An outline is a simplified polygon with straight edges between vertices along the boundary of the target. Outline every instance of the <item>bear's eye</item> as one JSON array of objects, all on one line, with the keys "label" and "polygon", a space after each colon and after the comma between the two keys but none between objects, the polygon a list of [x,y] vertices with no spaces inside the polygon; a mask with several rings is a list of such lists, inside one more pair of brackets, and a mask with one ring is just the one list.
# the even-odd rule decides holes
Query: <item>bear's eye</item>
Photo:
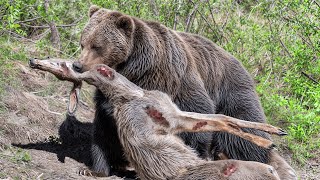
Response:
[{"label": "bear's eye", "polygon": [[84,48],[83,44],[80,44],[82,50]]},{"label": "bear's eye", "polygon": [[93,49],[97,51],[101,49],[102,48],[94,45],[93,44],[92,49]]}]

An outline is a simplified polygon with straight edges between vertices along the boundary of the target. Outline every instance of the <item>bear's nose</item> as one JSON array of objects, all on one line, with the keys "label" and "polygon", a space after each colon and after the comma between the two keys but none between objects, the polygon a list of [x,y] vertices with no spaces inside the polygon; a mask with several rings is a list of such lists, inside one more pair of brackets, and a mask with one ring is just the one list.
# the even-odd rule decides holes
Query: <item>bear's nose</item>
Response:
[{"label": "bear's nose", "polygon": [[82,71],[82,67],[83,67],[81,63],[77,61],[73,63],[73,69],[78,72],[81,72]]}]

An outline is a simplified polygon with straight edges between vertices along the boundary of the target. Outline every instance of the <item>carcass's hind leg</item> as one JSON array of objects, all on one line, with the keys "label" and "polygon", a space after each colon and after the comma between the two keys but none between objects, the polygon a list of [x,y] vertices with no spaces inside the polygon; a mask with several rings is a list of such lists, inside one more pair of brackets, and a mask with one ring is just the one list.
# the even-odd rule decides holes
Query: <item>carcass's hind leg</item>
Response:
[{"label": "carcass's hind leg", "polygon": [[268,124],[263,123],[251,122],[238,119],[229,116],[218,114],[204,114],[189,112],[179,111],[175,111],[168,114],[164,112],[160,112],[160,110],[152,106],[148,106],[146,109],[146,113],[153,119],[155,123],[170,131],[175,134],[183,132],[212,132],[216,131],[227,132],[235,135],[252,142],[263,148],[271,148],[275,146],[272,141],[263,137],[248,133],[244,132],[241,128],[249,128],[261,130],[272,134],[281,135],[286,135],[286,133],[281,129]]},{"label": "carcass's hind leg", "polygon": [[287,135],[284,131],[276,127],[263,123],[251,122],[242,120],[227,116],[218,114],[203,114],[188,112],[178,112],[177,120],[179,124],[176,129],[177,133],[182,132],[210,132],[216,131],[227,132],[235,135],[252,142],[256,144],[261,147],[267,148],[271,148],[275,145],[268,139],[252,134],[244,132],[241,128],[250,128],[264,131],[271,134],[282,135]]},{"label": "carcass's hind leg", "polygon": [[268,164],[274,167],[278,174],[281,180],[296,180],[298,179],[295,171],[278,153],[276,150],[272,150],[271,152],[270,150],[270,160]]}]

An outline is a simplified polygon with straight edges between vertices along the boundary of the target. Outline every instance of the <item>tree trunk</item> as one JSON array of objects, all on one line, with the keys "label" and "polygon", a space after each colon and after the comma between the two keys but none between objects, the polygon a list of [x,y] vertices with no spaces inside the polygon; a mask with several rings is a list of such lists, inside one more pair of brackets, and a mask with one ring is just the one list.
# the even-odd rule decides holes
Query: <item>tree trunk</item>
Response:
[{"label": "tree trunk", "polygon": [[[60,38],[58,30],[54,21],[50,21],[48,25],[49,25],[51,33],[51,35],[50,39],[54,47],[59,51],[60,51],[61,45]],[[44,0],[45,13],[46,12],[48,15],[49,4],[49,0]]]}]

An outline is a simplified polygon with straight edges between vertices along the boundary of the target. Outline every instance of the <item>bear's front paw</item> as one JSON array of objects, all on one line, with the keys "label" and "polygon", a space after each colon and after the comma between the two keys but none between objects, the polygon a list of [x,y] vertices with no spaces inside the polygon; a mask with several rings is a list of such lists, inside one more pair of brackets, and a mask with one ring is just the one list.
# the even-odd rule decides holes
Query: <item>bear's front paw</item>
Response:
[{"label": "bear's front paw", "polygon": [[99,177],[105,177],[107,176],[103,173],[101,172],[95,172],[87,168],[80,168],[79,171],[79,175],[84,176]]}]

